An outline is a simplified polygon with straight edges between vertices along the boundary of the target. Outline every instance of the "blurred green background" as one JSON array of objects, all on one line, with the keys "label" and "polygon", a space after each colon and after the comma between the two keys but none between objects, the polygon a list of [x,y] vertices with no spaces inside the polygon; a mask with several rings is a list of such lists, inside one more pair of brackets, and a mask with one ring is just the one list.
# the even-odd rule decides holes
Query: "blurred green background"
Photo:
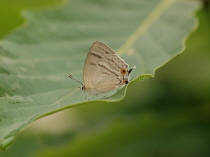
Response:
[{"label": "blurred green background", "polygon": [[[35,122],[28,128],[18,135],[17,139],[10,149],[5,152],[0,152],[0,157],[55,157],[59,156],[66,157],[88,157],[105,157],[109,156],[132,157],[198,157],[208,157],[210,153],[210,72],[210,9],[206,8],[202,8],[197,14],[200,24],[197,30],[191,34],[186,43],[186,50],[156,71],[155,77],[140,82],[129,87],[125,99],[119,102],[113,103],[93,103],[72,108],[41,119]],[[20,9],[32,9],[61,3],[61,1],[53,0],[0,0],[0,38],[2,38],[16,27],[21,25],[24,21],[20,14]]]}]

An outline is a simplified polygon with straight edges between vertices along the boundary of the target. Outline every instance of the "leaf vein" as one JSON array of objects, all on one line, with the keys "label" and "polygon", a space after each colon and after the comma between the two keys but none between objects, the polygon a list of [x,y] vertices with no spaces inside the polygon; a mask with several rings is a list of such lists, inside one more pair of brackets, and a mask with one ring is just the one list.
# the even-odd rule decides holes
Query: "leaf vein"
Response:
[{"label": "leaf vein", "polygon": [[175,1],[176,0],[162,0],[153,10],[147,17],[140,25],[136,31],[129,37],[128,38],[126,42],[117,50],[118,54],[121,55],[131,47],[132,47],[135,42],[146,32],[147,32],[148,28],[161,16],[163,12],[169,8]]}]

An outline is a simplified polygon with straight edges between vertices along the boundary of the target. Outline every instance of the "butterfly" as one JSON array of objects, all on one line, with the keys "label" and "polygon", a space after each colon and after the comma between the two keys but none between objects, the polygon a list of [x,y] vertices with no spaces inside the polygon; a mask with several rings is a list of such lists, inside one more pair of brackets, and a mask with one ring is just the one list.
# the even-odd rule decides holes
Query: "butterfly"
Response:
[{"label": "butterfly", "polygon": [[105,44],[101,42],[97,41],[95,41],[92,45],[87,55],[87,57],[84,65],[83,74],[83,78],[84,84],[81,82],[73,78],[72,75],[69,75],[70,78],[82,84],[82,87],[80,87],[85,93],[86,94],[90,96],[93,95],[97,95],[101,94],[105,97],[102,93],[108,92],[114,90],[118,88],[122,85],[130,83],[129,82],[129,76],[134,68],[137,68],[134,66],[133,68],[129,69],[129,65],[124,62],[124,60],[119,57],[117,53]]}]

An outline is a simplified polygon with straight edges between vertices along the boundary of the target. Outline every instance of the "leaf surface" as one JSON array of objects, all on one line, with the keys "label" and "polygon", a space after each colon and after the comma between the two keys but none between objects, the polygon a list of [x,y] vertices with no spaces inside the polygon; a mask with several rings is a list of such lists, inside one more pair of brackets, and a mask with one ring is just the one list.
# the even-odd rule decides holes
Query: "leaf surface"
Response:
[{"label": "leaf surface", "polygon": [[92,97],[90,102],[84,99],[84,93],[77,88],[79,85],[77,82],[69,80],[67,76],[71,74],[77,79],[82,80],[82,73],[85,59],[88,51],[91,45],[94,41],[101,41],[107,44],[119,54],[129,65],[137,67],[131,75],[131,84],[154,75],[154,71],[179,53],[184,49],[184,42],[186,38],[196,25],[194,14],[198,7],[198,3],[191,1],[161,0],[150,1],[144,0],[114,0],[116,1],[108,0],[91,0],[87,1],[83,0],[75,1],[68,1],[64,6],[57,9],[50,9],[42,12],[38,11],[24,12],[24,16],[29,22],[26,26],[14,32],[2,41],[0,47],[0,140],[1,146],[4,150],[13,140],[15,135],[35,120],[39,118],[76,105],[98,101],[119,101],[125,96],[127,85],[114,92],[109,99],[101,99],[101,97]]}]

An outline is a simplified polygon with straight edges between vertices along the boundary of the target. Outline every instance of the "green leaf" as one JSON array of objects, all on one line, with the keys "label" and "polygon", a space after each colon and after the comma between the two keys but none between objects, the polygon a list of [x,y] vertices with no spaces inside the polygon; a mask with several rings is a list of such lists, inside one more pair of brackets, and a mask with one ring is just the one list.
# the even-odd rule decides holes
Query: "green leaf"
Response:
[{"label": "green leaf", "polygon": [[9,32],[15,27],[20,25],[20,24],[24,22],[24,21],[23,17],[19,14],[22,9],[28,8],[32,9],[36,8],[45,7],[51,5],[51,6],[54,5],[61,3],[61,0],[44,0],[46,1],[40,0],[17,0],[0,0],[0,16],[1,22],[2,20],[0,27],[0,39],[1,39]]},{"label": "green leaf", "polygon": [[35,120],[39,118],[67,108],[81,104],[90,103],[98,101],[119,101],[124,97],[127,86],[108,94],[114,94],[108,99],[101,99],[93,96],[89,102],[84,99],[84,93],[78,89],[78,83],[70,80],[66,77],[71,73],[75,77],[82,80],[82,72],[85,59],[89,48],[94,41],[101,41],[107,44],[112,48],[131,66],[138,66],[133,72],[131,78],[131,84],[154,75],[154,71],[179,53],[184,49],[184,42],[189,34],[196,27],[196,21],[193,14],[199,6],[197,2],[191,1],[161,0],[152,1],[140,0],[139,1],[133,0],[128,1],[124,0],[97,0],[99,1],[91,0],[87,1],[82,0],[78,1],[71,1],[64,6],[55,10],[50,9],[45,11],[24,12],[24,16],[29,22],[26,26],[13,33],[1,42],[0,51],[0,110],[0,141],[2,148],[6,148],[16,134]]}]

